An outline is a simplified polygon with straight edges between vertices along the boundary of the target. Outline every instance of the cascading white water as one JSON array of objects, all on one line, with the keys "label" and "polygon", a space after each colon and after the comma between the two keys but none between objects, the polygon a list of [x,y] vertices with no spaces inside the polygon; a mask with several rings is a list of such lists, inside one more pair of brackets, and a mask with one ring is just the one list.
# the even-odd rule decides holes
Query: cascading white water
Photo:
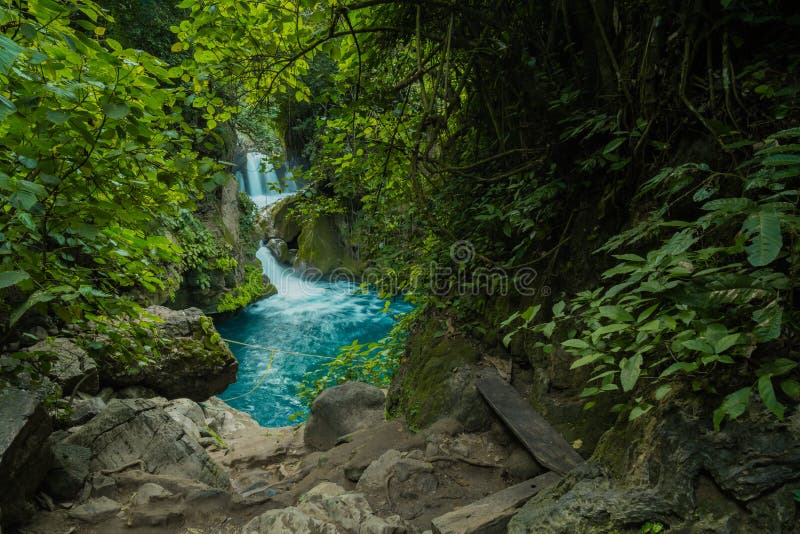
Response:
[{"label": "cascading white water", "polygon": [[296,184],[291,179],[291,172],[284,179],[280,180],[273,166],[264,154],[256,152],[246,154],[246,161],[245,176],[237,171],[237,178],[240,184],[240,189],[248,194],[258,206],[263,207],[272,204],[287,195],[296,191]]}]

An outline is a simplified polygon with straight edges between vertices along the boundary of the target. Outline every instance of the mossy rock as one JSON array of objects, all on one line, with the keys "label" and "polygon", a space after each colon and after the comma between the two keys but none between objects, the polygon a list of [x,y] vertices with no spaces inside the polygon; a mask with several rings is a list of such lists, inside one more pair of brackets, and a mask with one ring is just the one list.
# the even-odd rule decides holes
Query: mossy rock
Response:
[{"label": "mossy rock", "polygon": [[278,201],[271,211],[271,220],[274,231],[276,235],[268,235],[267,238],[275,237],[279,237],[288,243],[297,239],[301,232],[302,228],[299,221],[296,216],[291,213],[295,200],[292,196]]},{"label": "mossy rock", "polygon": [[321,216],[307,223],[303,227],[298,239],[298,250],[297,259],[303,267],[319,269],[323,275],[329,275],[336,269],[343,265],[343,259],[346,255],[346,250],[340,239],[335,220],[329,216]]},{"label": "mossy rock", "polygon": [[437,320],[430,320],[423,323],[409,335],[406,356],[391,386],[387,400],[387,405],[390,415],[403,415],[411,428],[423,428],[443,417],[452,416],[461,422],[469,432],[489,427],[491,417],[485,403],[475,388],[476,365],[482,357],[477,349],[460,335],[442,334],[448,330]]}]

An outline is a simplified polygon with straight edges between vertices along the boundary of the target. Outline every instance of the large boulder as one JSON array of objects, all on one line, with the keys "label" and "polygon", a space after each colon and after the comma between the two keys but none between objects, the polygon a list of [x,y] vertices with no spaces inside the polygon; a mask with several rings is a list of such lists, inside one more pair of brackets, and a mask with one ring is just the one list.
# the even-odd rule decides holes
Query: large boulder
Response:
[{"label": "large boulder", "polygon": [[468,339],[457,333],[442,335],[442,331],[448,329],[447,322],[434,318],[430,318],[412,331],[407,342],[407,354],[392,382],[388,395],[387,408],[392,415],[403,415],[411,428],[423,428],[442,418],[451,417],[461,423],[467,432],[489,430],[494,417],[475,386],[481,371],[477,364],[481,361],[482,354]]},{"label": "large boulder", "polygon": [[279,237],[288,243],[296,240],[302,230],[296,216],[292,212],[294,198],[290,197],[277,202],[270,211],[269,222],[269,227],[266,229],[268,237]]},{"label": "large boulder", "polygon": [[47,475],[44,488],[48,495],[58,500],[68,500],[74,498],[82,489],[89,474],[89,468],[92,452],[89,448],[78,445],[64,443],[56,440],[52,445],[53,457],[53,465]]},{"label": "large boulder", "polygon": [[46,441],[52,430],[51,421],[40,399],[29,392],[11,387],[0,385],[0,489],[0,527],[23,521],[32,510],[28,502],[48,471],[51,460],[51,453]]},{"label": "large boulder", "polygon": [[150,473],[193,479],[218,488],[228,488],[230,484],[228,477],[218,465],[212,461],[198,442],[155,401],[143,399],[112,399],[104,411],[64,440],[64,444],[85,447],[91,450],[91,459],[88,465],[91,471],[108,470],[112,471],[137,466]]},{"label": "large boulder", "polygon": [[307,446],[320,450],[328,450],[336,444],[339,438],[350,433],[379,424],[384,420],[385,395],[382,390],[362,382],[348,382],[341,385],[324,390],[312,404],[309,417],[305,429],[304,439]]},{"label": "large boulder", "polygon": [[225,342],[221,340],[211,320],[198,308],[175,310],[160,306],[151,306],[144,311],[155,317],[156,335],[165,345],[149,364],[133,368],[124,363],[124,359],[114,354],[107,354],[99,360],[101,380],[104,384],[120,387],[135,385],[147,387],[168,398],[188,398],[199,402],[221,392],[236,380],[238,363]]},{"label": "large boulder", "polygon": [[510,522],[508,531],[514,534],[533,533],[603,533],[636,531],[647,522],[658,522],[676,532],[760,532],[781,533],[798,532],[798,508],[791,492],[797,489],[800,471],[800,409],[795,406],[781,423],[754,400],[748,414],[728,423],[717,433],[710,428],[714,402],[684,391],[634,421],[621,420],[603,436],[590,461],[570,472],[563,481],[533,498]]},{"label": "large boulder", "polygon": [[44,353],[53,358],[48,374],[51,379],[61,387],[64,395],[69,395],[76,391],[80,391],[92,394],[99,392],[99,385],[97,365],[87,352],[72,341],[65,338],[50,338],[39,342],[25,350],[29,352],[36,353]]},{"label": "large boulder", "polygon": [[279,262],[285,264],[289,264],[293,261],[293,256],[290,252],[287,243],[283,239],[277,238],[272,238],[267,242],[267,247]]}]

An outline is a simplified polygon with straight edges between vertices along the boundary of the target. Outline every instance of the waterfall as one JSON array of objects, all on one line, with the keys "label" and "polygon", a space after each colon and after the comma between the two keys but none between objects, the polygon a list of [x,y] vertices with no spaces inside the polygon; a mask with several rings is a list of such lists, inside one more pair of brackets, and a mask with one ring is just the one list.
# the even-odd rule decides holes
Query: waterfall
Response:
[{"label": "waterfall", "polygon": [[286,173],[284,180],[280,180],[273,166],[264,154],[256,152],[251,152],[246,154],[246,166],[244,175],[237,170],[237,178],[240,184],[240,189],[248,194],[256,204],[262,207],[272,204],[287,195],[296,191],[296,184],[291,179],[291,173]]},{"label": "waterfall", "polygon": [[325,289],[315,282],[303,279],[295,274],[292,269],[282,266],[267,247],[261,246],[255,256],[262,262],[262,271],[276,288],[279,295],[289,300],[301,300],[322,293]]}]

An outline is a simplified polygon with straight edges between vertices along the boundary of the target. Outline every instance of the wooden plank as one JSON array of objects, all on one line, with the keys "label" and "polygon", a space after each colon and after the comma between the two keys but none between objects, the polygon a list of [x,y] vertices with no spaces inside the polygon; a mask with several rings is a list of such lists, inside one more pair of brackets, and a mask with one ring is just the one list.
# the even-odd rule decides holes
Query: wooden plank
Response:
[{"label": "wooden plank", "polygon": [[555,473],[549,472],[534,478],[510,487],[463,507],[433,519],[432,524],[433,531],[438,534],[499,534],[504,533],[511,518],[524,503],[543,489],[559,481],[562,477]]},{"label": "wooden plank", "polygon": [[584,461],[580,456],[551,425],[526,402],[513,387],[502,380],[495,372],[485,374],[477,382],[477,388],[490,406],[543,467],[563,475]]}]

